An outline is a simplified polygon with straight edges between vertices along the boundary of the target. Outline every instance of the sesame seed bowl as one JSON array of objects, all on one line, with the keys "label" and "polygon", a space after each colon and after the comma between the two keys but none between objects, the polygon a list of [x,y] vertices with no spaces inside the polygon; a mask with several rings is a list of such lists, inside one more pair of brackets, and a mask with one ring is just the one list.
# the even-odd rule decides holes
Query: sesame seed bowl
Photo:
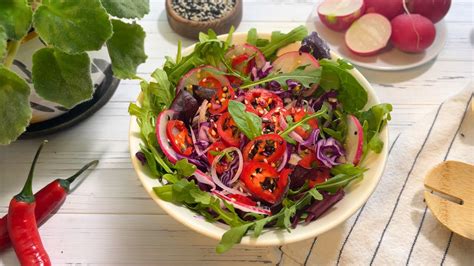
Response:
[{"label": "sesame seed bowl", "polygon": [[166,0],[165,6],[167,15],[167,18],[171,28],[177,33],[185,37],[192,39],[197,39],[199,35],[199,32],[206,32],[210,29],[212,29],[218,34],[227,33],[232,26],[236,27],[239,25],[242,18],[242,0],[201,0],[197,1],[187,0]]}]

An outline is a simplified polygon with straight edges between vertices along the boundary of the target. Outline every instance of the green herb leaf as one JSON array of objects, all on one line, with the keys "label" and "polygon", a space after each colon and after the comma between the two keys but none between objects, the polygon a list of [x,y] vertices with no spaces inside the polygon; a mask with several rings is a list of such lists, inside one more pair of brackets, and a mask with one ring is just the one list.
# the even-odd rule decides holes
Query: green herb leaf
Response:
[{"label": "green herb leaf", "polygon": [[172,202],[173,200],[173,189],[172,185],[163,185],[165,186],[155,187],[154,186],[153,190],[158,197],[163,200],[168,202]]},{"label": "green herb leaf", "polygon": [[55,102],[60,104],[67,108],[70,108],[81,102],[92,98],[93,86],[90,74],[90,60],[87,54],[83,53],[74,55],[67,54],[55,48],[42,48],[33,54],[33,61],[32,74],[36,92],[42,97],[47,100]]},{"label": "green herb leaf", "polygon": [[271,57],[279,49],[297,41],[303,40],[308,34],[308,32],[305,26],[302,25],[285,34],[281,33],[282,32],[276,31],[272,32],[271,38],[270,42],[261,49],[262,52],[266,58]]},{"label": "green herb leaf", "polygon": [[365,126],[364,131],[364,141],[366,142],[367,148],[376,152],[376,153],[380,153],[382,151],[384,143],[380,138],[379,135],[380,132],[391,118],[390,113],[393,110],[392,105],[385,103],[372,106],[369,110],[361,112],[356,115],[361,123],[361,124]]},{"label": "green herb leaf", "polygon": [[135,77],[138,66],[146,61],[147,57],[144,51],[144,40],[146,35],[141,26],[135,23],[131,24],[125,23],[119,20],[112,20],[113,30],[114,32],[111,38],[107,42],[107,47],[112,63],[112,69],[115,76],[122,79],[131,79]]},{"label": "green herb leaf", "polygon": [[251,28],[248,32],[247,37],[247,43],[255,46],[257,43],[257,38],[258,38],[257,34],[257,30],[255,28]]},{"label": "green herb leaf", "polygon": [[101,0],[102,4],[109,14],[116,17],[123,18],[143,18],[143,16],[149,13],[149,0],[118,0],[120,1],[114,0]]},{"label": "green herb leaf", "polygon": [[245,105],[240,102],[235,101],[231,100],[228,105],[228,110],[232,118],[236,124],[239,129],[251,140],[261,135],[262,129],[262,119],[254,113],[246,111]]},{"label": "green herb leaf", "polygon": [[287,80],[291,79],[297,81],[303,85],[301,86],[308,87],[314,83],[319,83],[321,75],[321,69],[320,68],[316,69],[310,70],[297,69],[292,72],[288,73],[277,73],[279,72],[272,73],[266,77],[260,80],[252,81],[241,86],[242,89],[253,87],[257,85],[267,83],[271,81],[275,81],[282,85],[285,85]]},{"label": "green herb leaf", "polygon": [[222,237],[220,242],[216,248],[216,252],[220,254],[221,254],[227,251],[233,247],[233,245],[240,243],[240,242],[242,238],[247,232],[252,224],[253,223],[249,223],[236,227],[234,227],[227,231]]},{"label": "green herb leaf", "polygon": [[174,88],[172,88],[167,76],[166,72],[160,69],[157,69],[150,75],[156,80],[157,84],[156,82],[158,88],[156,90],[152,89],[151,92],[155,95],[157,99],[156,100],[158,103],[163,105],[167,107],[170,106],[175,96],[175,92]]},{"label": "green herb leaf", "polygon": [[5,145],[16,139],[21,133],[23,133],[28,125],[31,118],[31,112],[29,100],[30,93],[30,89],[27,83],[15,73],[8,69],[0,65],[0,106],[3,108],[0,108],[0,144]]},{"label": "green herb leaf", "polygon": [[179,176],[184,177],[188,177],[194,174],[196,167],[194,164],[189,163],[187,159],[182,159],[178,161],[177,161],[174,168],[176,169]]},{"label": "green herb leaf", "polygon": [[32,17],[32,11],[26,0],[2,0],[0,3],[0,27],[4,26],[3,27],[7,35],[8,39],[16,40],[20,40],[28,31],[30,29]]},{"label": "green herb leaf", "polygon": [[307,192],[316,200],[321,201],[323,198],[322,194],[319,193],[317,189],[311,189]]},{"label": "green herb leaf", "polygon": [[0,63],[2,59],[7,46],[7,40],[8,38],[4,29],[1,25],[0,28]]},{"label": "green herb leaf", "polygon": [[43,0],[41,5],[37,9],[32,20],[36,31],[45,42],[58,48],[67,53],[73,54],[88,51],[101,49],[104,44],[112,35],[112,26],[106,11],[102,6],[99,0],[77,0],[71,1]]}]

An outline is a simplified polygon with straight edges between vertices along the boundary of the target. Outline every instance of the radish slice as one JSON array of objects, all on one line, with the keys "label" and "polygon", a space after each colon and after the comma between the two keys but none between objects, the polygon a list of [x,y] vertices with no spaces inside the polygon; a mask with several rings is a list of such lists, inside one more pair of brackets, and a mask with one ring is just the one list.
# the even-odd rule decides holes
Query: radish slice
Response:
[{"label": "radish slice", "polygon": [[262,207],[252,206],[242,202],[237,201],[235,198],[231,198],[218,191],[212,191],[212,195],[213,194],[224,200],[232,205],[236,208],[242,211],[247,212],[257,213],[258,214],[271,215],[271,213],[270,209]]},{"label": "radish slice", "polygon": [[345,34],[345,42],[350,51],[356,54],[363,56],[373,55],[382,49],[386,47],[392,33],[392,29],[389,19],[379,14],[371,13],[363,16],[355,22],[352,25]]},{"label": "radish slice", "polygon": [[177,85],[176,92],[177,92],[184,88],[188,88],[193,85],[198,85],[201,80],[207,77],[212,77],[216,79],[220,82],[222,87],[230,87],[230,83],[228,79],[223,75],[217,74],[222,71],[212,66],[206,65],[208,66],[203,66],[194,68],[184,75],[180,80]]},{"label": "radish slice", "polygon": [[351,24],[363,14],[365,10],[364,0],[325,0],[319,5],[318,10],[318,15],[322,23],[326,25],[329,28],[336,31],[343,31],[347,29]]},{"label": "radish slice", "polygon": [[262,52],[256,47],[252,45],[248,44],[242,44],[240,45],[236,45],[228,50],[228,51],[225,56],[230,61],[234,58],[240,55],[245,54],[249,56],[250,57],[254,56],[255,60],[256,67],[259,69],[263,67],[265,65],[266,61],[266,60]]},{"label": "radish slice", "polygon": [[359,164],[361,158],[363,153],[363,141],[364,135],[362,126],[357,118],[353,115],[349,115],[347,119],[348,131],[345,145],[346,155],[347,162],[351,162],[355,165]]},{"label": "radish slice", "polygon": [[157,119],[156,126],[156,133],[157,139],[161,149],[164,153],[171,163],[176,163],[178,159],[177,153],[174,151],[169,142],[167,136],[166,131],[166,127],[169,120],[173,119],[175,112],[171,110],[167,110],[160,113]]},{"label": "radish slice", "polygon": [[[161,149],[165,155],[171,163],[176,163],[178,160],[178,156],[169,143],[166,133],[166,126],[169,120],[173,119],[175,112],[171,110],[167,110],[160,113],[157,120],[156,127],[156,133],[157,139]],[[201,171],[197,169],[194,174],[195,178],[201,183],[209,185],[213,189],[217,188],[212,180],[212,178]]]},{"label": "radish slice", "polygon": [[289,73],[301,66],[306,66],[305,70],[311,70],[318,69],[320,66],[318,61],[312,54],[296,51],[292,51],[281,55],[273,63],[273,71],[279,71],[285,73]]}]

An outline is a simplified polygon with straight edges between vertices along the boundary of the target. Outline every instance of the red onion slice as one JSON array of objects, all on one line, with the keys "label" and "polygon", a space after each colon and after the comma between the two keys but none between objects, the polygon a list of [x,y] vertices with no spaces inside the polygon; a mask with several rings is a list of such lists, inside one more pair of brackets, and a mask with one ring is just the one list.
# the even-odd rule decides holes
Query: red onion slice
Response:
[{"label": "red onion slice", "polygon": [[270,209],[262,207],[254,206],[253,206],[240,202],[233,198],[228,197],[228,196],[223,194],[223,193],[216,191],[212,191],[212,193],[220,198],[233,205],[235,208],[245,212],[257,213],[258,214],[271,215],[271,213]]},{"label": "red onion slice", "polygon": [[174,117],[175,113],[174,111],[170,110],[165,110],[159,114],[156,124],[156,133],[157,139],[161,149],[164,153],[166,157],[171,161],[169,162],[175,163],[178,159],[177,153],[174,151],[169,142],[166,133],[166,128],[168,121],[172,119]]},{"label": "red onion slice", "polygon": [[224,190],[231,193],[232,194],[236,194],[244,196],[248,195],[236,189],[229,187],[222,183],[222,181],[218,178],[216,170],[216,165],[225,154],[226,153],[235,151],[238,155],[239,165],[237,170],[235,176],[231,179],[230,184],[234,183],[239,177],[242,171],[243,167],[243,157],[241,152],[238,148],[234,147],[230,147],[223,150],[222,153],[215,157],[212,163],[211,168],[211,177],[215,184]]}]

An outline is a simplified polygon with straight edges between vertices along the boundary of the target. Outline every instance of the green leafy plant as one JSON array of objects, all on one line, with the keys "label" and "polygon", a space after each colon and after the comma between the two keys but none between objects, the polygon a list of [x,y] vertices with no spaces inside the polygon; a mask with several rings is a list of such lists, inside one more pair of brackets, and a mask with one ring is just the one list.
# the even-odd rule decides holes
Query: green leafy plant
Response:
[{"label": "green leafy plant", "polygon": [[[30,91],[28,84],[10,69],[16,55],[28,32],[33,29],[47,46],[36,51],[33,55],[32,80],[36,93],[43,98],[69,108],[92,98],[93,85],[90,73],[90,58],[86,52],[98,50],[106,45],[112,64],[113,73],[117,78],[126,79],[136,78],[136,68],[147,59],[144,49],[145,31],[134,20],[141,18],[149,12],[149,0],[1,0],[0,6],[0,144],[8,144],[16,139],[28,126],[32,114],[29,101]],[[126,23],[119,19],[127,19]]]}]

